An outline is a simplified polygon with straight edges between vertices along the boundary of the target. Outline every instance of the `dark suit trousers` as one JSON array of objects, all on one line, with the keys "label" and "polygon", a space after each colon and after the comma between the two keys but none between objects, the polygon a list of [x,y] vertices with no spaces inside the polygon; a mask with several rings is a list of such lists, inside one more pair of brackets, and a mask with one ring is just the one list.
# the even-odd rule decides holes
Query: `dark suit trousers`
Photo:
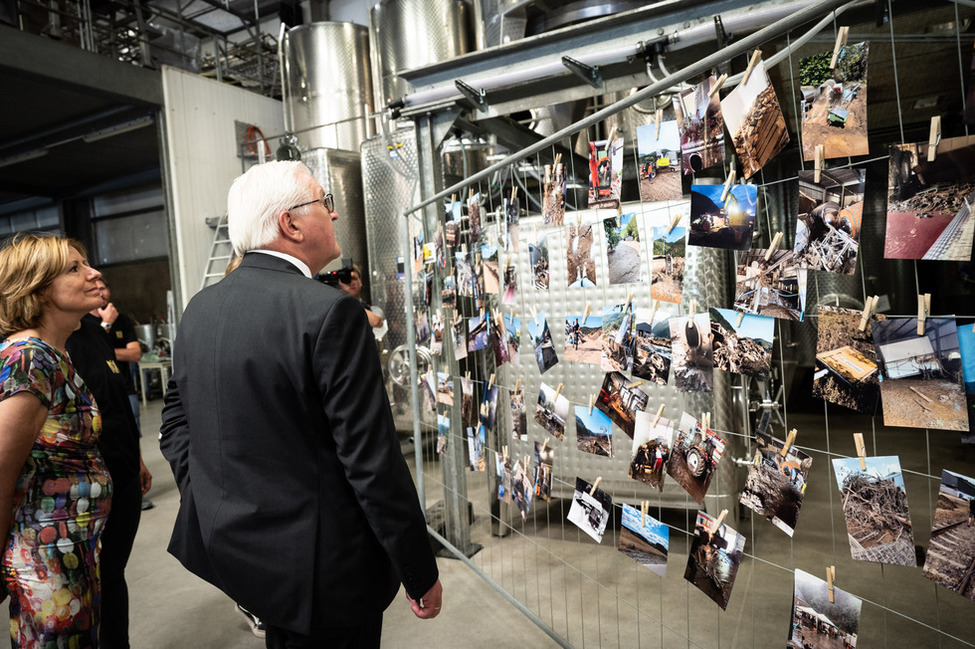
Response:
[{"label": "dark suit trousers", "polygon": [[100,557],[101,597],[101,611],[99,641],[99,649],[129,649],[129,611],[128,592],[124,572],[135,538],[141,516],[141,488],[138,473],[113,478],[113,493],[111,509],[101,538],[102,546]]},{"label": "dark suit trousers", "polygon": [[337,627],[317,629],[309,636],[296,633],[268,625],[266,627],[266,649],[379,649],[382,629],[382,611],[373,618],[356,627]]}]

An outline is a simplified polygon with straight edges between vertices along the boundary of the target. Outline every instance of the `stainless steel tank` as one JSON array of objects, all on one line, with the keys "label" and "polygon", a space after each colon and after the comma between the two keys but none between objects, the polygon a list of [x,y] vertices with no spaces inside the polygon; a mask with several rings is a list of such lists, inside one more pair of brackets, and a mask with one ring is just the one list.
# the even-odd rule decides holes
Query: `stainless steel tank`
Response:
[{"label": "stainless steel tank", "polygon": [[369,266],[366,242],[363,189],[360,154],[356,152],[333,149],[317,148],[302,153],[302,162],[307,165],[313,176],[320,182],[327,193],[333,193],[335,208],[340,217],[334,223],[337,237],[342,250],[341,258],[332,262],[326,269],[331,270],[341,267],[343,259],[350,258],[359,265],[364,274]]},{"label": "stainless steel tank", "polygon": [[286,69],[288,82],[285,110],[299,139],[299,149],[329,148],[358,151],[361,141],[369,136],[367,116],[373,106],[373,102],[368,29],[362,26],[346,22],[319,22],[293,28],[286,35],[287,56]]}]

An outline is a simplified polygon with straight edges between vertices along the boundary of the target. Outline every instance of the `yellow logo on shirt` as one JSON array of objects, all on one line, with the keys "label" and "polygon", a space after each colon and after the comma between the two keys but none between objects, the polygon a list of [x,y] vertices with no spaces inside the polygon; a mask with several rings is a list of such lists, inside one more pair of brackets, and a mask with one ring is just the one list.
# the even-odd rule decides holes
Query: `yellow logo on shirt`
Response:
[{"label": "yellow logo on shirt", "polygon": [[120,372],[114,360],[106,360],[106,363],[110,370],[115,374],[120,374]]},{"label": "yellow logo on shirt", "polygon": [[120,330],[115,332],[118,339],[122,339],[123,337],[123,332]]}]

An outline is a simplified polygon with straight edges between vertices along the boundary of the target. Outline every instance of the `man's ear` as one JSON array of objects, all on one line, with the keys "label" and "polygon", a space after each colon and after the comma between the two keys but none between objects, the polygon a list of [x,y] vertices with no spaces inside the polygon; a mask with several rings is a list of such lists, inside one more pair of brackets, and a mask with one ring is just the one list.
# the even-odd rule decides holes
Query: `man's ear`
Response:
[{"label": "man's ear", "polygon": [[279,231],[284,238],[290,241],[299,242],[303,240],[303,234],[299,222],[296,220],[291,211],[286,210],[279,213],[278,218]]}]

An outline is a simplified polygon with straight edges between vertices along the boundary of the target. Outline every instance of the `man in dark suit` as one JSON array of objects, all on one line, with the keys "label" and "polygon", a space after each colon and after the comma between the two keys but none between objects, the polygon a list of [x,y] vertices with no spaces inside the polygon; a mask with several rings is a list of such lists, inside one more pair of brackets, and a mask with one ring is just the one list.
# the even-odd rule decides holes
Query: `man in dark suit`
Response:
[{"label": "man in dark suit", "polygon": [[337,217],[330,197],[300,162],[258,164],[235,181],[228,196],[229,233],[236,253],[244,258],[236,270],[192,299],[182,316],[162,418],[161,446],[179,485],[181,504],[169,549],[189,570],[213,584],[265,622],[267,647],[379,647],[383,612],[402,582],[417,618],[434,618],[440,611],[442,589],[417,494],[397,440],[373,337],[360,303],[339,290],[312,280],[312,275],[341,254],[332,223]]}]

